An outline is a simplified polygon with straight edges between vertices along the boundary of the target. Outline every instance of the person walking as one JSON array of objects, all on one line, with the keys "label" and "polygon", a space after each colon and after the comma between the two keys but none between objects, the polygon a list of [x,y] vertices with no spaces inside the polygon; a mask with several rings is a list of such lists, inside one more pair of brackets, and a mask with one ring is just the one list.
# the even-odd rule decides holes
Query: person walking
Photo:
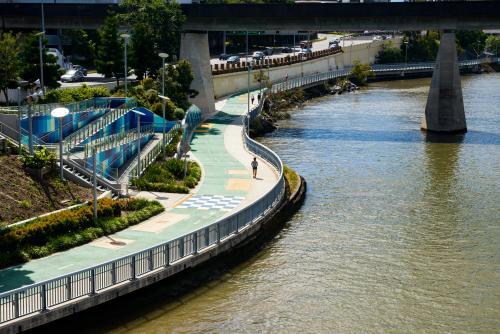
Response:
[{"label": "person walking", "polygon": [[285,77],[285,81],[289,80],[288,79],[288,73],[286,73]]},{"label": "person walking", "polygon": [[257,100],[259,104],[260,103],[261,97],[260,91],[257,96]]},{"label": "person walking", "polygon": [[255,98],[254,95],[251,95],[251,103],[253,106]]},{"label": "person walking", "polygon": [[255,156],[252,162],[251,161],[251,165],[253,172],[253,178],[256,178],[257,174],[257,171],[258,163],[256,159],[256,158]]}]

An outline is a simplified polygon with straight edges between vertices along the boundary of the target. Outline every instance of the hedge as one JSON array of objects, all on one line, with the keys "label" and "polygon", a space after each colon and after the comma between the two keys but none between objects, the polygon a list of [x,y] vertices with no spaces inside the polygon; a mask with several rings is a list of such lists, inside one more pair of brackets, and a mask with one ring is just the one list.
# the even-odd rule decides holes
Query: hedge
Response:
[{"label": "hedge", "polygon": [[74,209],[62,211],[54,214],[36,219],[28,223],[0,230],[0,268],[29,261],[30,259],[42,257],[86,243],[102,236],[114,233],[145,220],[163,211],[163,207],[159,202],[140,199],[122,199],[118,200],[102,199],[98,201],[98,219],[94,223],[93,216],[93,209],[91,205],[85,205]]}]

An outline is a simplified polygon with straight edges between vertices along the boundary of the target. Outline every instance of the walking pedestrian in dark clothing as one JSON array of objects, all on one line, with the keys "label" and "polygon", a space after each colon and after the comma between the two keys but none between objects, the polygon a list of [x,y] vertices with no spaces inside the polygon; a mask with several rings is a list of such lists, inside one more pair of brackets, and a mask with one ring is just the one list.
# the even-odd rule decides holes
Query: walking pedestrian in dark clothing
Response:
[{"label": "walking pedestrian in dark clothing", "polygon": [[251,102],[253,106],[255,98],[253,95],[252,95],[251,98]]},{"label": "walking pedestrian in dark clothing", "polygon": [[254,158],[252,162],[251,161],[251,165],[253,172],[253,178],[256,178],[257,174],[257,171],[258,163],[255,157]]},{"label": "walking pedestrian in dark clothing", "polygon": [[257,96],[258,103],[260,103],[261,95],[259,92]]}]

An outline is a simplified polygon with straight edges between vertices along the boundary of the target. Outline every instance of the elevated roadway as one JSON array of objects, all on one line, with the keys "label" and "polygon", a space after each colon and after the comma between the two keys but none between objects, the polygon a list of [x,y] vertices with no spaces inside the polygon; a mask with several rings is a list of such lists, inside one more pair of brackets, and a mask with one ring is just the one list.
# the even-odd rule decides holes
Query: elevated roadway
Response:
[{"label": "elevated roadway", "polygon": [[[389,30],[464,29],[500,29],[500,3],[496,1],[454,1],[448,2],[393,3],[347,3],[343,4],[329,3],[263,4],[208,5],[196,4],[180,5],[187,18],[182,30],[212,31],[283,30],[322,31]],[[109,10],[119,12],[124,10],[117,4],[110,4],[108,0],[91,3],[87,1],[78,1],[59,3],[55,0],[44,4],[46,29],[65,28],[96,28],[101,25]],[[25,28],[40,29],[40,1],[28,1],[18,2],[14,1],[0,1],[0,27],[4,29]]]}]

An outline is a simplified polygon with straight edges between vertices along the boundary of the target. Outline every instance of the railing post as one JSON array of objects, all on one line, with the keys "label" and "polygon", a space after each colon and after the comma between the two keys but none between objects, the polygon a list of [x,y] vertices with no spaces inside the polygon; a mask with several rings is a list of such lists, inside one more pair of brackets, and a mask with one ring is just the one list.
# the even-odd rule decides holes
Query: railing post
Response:
[{"label": "railing post", "polygon": [[96,286],[95,273],[95,269],[91,269],[90,286],[91,284],[90,290],[90,294],[92,295],[96,293]]},{"label": "railing post", "polygon": [[169,266],[170,262],[170,243],[166,243],[168,244],[165,244],[164,253],[165,263],[165,267]]},{"label": "railing post", "polygon": [[134,254],[131,258],[131,280],[135,280],[136,278],[136,274],[135,261],[136,263],[135,259],[135,255]]},{"label": "railing post", "polygon": [[153,251],[151,248],[148,252],[148,271],[152,271],[153,269]]},{"label": "railing post", "polygon": [[112,285],[115,285],[116,283],[116,262],[112,262],[111,274],[112,280]]},{"label": "railing post", "polygon": [[199,233],[195,232],[193,234],[192,242],[193,254],[197,254],[198,250],[198,234]]},{"label": "railing post", "polygon": [[216,236],[217,244],[219,244],[221,239],[220,223],[216,223]]},{"label": "railing post", "polygon": [[208,227],[206,228],[205,229],[205,235],[204,233],[205,239],[205,244],[207,248],[209,245],[209,227]]},{"label": "railing post", "polygon": [[14,296],[14,317],[17,318],[19,317],[19,293],[15,293]]},{"label": "railing post", "polygon": [[47,309],[46,290],[46,284],[42,284],[41,287],[41,309],[42,311],[46,311]]},{"label": "railing post", "polygon": [[184,241],[185,243],[184,237],[182,237],[179,242],[179,258],[183,258],[184,256]]},{"label": "railing post", "polygon": [[66,281],[67,289],[67,299],[68,301],[71,300],[72,296],[72,284],[71,275],[67,277],[67,283]]}]

